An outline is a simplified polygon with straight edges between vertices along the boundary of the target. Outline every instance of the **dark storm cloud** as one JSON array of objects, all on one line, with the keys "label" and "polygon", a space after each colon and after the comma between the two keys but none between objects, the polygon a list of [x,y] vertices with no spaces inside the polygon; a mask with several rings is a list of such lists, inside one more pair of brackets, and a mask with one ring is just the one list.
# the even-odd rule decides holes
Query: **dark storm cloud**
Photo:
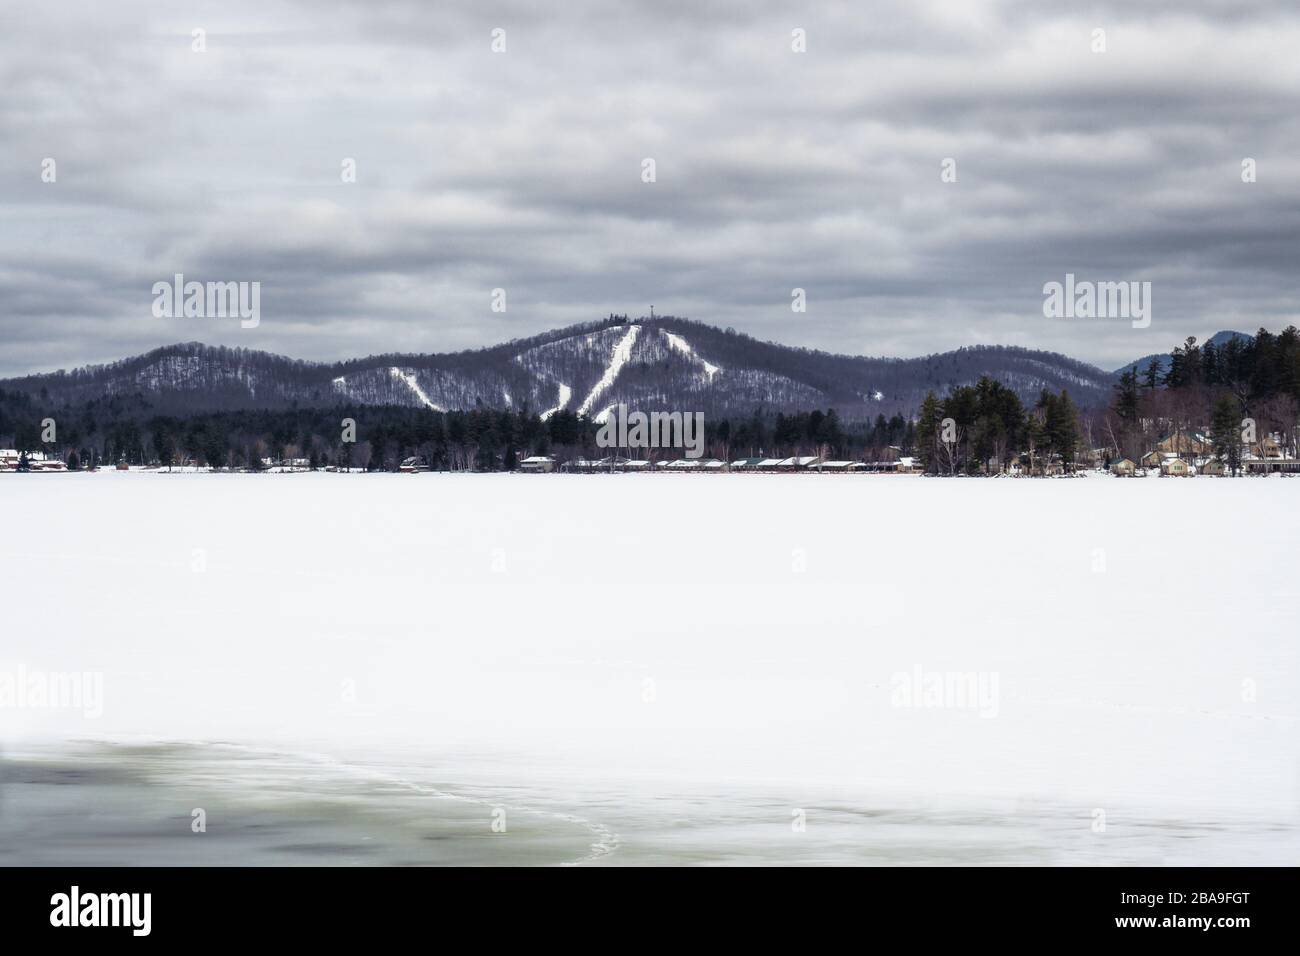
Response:
[{"label": "dark storm cloud", "polygon": [[[1299,14],[1285,3],[1040,4],[918,3],[610,3],[236,2],[177,5],[84,2],[8,4],[0,14],[0,215],[0,375],[103,361],[168,342],[198,339],[315,358],[474,347],[614,312],[683,314],[779,341],[848,352],[909,355],[987,341],[1058,350],[1111,367],[1194,334],[1288,324],[1300,313],[1293,266],[1300,229]],[[1151,279],[1155,321],[1143,331],[1122,320],[1045,320],[1041,287],[1069,272],[1096,280]],[[261,281],[263,322],[255,330],[217,319],[154,319],[150,286],[180,271],[189,279]],[[1242,158],[1257,159],[1259,182],[1241,183]],[[807,290],[809,312],[790,311],[792,288]],[[339,181],[343,158],[356,158],[357,183]],[[940,162],[957,160],[957,183],[940,182]],[[807,30],[807,53],[790,51],[792,29]],[[508,312],[488,308],[495,287],[507,289]],[[491,30],[505,28],[507,52],[491,53]],[[43,158],[57,160],[57,183],[41,182]],[[657,182],[640,182],[643,158],[656,160]],[[207,52],[192,52],[192,29],[205,28]],[[1095,28],[1106,31],[1106,53],[1090,50]]]}]

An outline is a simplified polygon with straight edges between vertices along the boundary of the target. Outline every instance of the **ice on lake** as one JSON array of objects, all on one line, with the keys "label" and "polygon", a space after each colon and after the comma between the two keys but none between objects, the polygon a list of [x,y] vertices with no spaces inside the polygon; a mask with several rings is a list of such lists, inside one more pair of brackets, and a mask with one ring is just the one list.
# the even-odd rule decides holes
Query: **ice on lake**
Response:
[{"label": "ice on lake", "polygon": [[[22,675],[32,691],[83,674],[102,700],[0,706],[0,863],[656,863],[1294,863],[1300,854],[1296,576],[1300,483],[1285,479],[936,480],[902,476],[188,475],[102,473],[0,477],[0,571],[7,595],[0,675]],[[193,809],[205,809],[206,833],[191,831]]]}]

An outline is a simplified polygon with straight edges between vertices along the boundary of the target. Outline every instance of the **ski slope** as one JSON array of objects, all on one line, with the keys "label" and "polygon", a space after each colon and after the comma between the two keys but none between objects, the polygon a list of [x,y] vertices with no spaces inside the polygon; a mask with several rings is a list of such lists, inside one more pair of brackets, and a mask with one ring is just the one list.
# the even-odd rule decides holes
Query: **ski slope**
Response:
[{"label": "ski slope", "polygon": [[572,390],[569,385],[562,383],[557,383],[558,392],[557,405],[554,407],[543,412],[540,416],[541,420],[545,421],[558,412],[566,408],[572,397]]},{"label": "ski slope", "polygon": [[627,331],[613,349],[610,361],[601,377],[583,401],[578,410],[579,415],[588,414],[600,396],[612,386],[620,372],[631,356],[631,350],[637,339],[641,326],[633,324],[629,326]]},{"label": "ski slope", "polygon": [[673,349],[701,364],[704,370],[706,379],[711,382],[720,369],[720,367],[710,363],[697,354],[692,346],[683,337],[665,330],[660,330]]},{"label": "ski slope", "polygon": [[445,411],[445,409],[433,402],[420,386],[414,373],[406,372],[395,366],[390,368],[390,374],[396,379],[404,383],[427,408],[437,411]]}]

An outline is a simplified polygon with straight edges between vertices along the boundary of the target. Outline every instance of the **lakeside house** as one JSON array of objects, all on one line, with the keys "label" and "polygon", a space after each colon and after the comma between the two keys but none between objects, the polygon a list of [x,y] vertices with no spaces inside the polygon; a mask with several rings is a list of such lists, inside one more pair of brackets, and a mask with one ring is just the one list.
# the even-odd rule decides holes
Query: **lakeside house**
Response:
[{"label": "lakeside house", "polygon": [[1274,435],[1266,435],[1258,441],[1245,447],[1241,459],[1241,469],[1248,475],[1289,474],[1300,473],[1300,458],[1292,457]]},{"label": "lakeside house", "polygon": [[1135,463],[1131,459],[1123,458],[1112,463],[1110,467],[1111,473],[1117,476],[1124,477],[1135,477],[1137,470]]},{"label": "lakeside house", "polygon": [[[33,452],[26,455],[29,471],[34,472],[64,472],[68,471],[66,463],[57,457],[49,457],[39,452]],[[0,472],[17,472],[23,453],[14,449],[0,449]]]},{"label": "lakeside house", "polygon": [[1255,458],[1264,460],[1281,459],[1285,457],[1283,450],[1279,442],[1271,436],[1266,436],[1250,448],[1249,453]]},{"label": "lakeside house", "polygon": [[[557,469],[568,472],[632,472],[645,471],[652,468],[652,461],[640,459],[634,459],[613,455],[597,460],[581,458],[557,464],[551,456],[534,456],[525,460],[520,463],[520,470],[529,473],[549,473]],[[660,462],[659,465],[666,465],[668,462]]]},{"label": "lakeside house", "polygon": [[910,456],[903,456],[895,460],[890,460],[867,462],[860,463],[861,467],[859,470],[868,473],[891,473],[906,474],[921,470],[920,462],[915,458]]},{"label": "lakeside house", "polygon": [[555,461],[553,457],[549,456],[531,456],[524,459],[519,462],[519,471],[527,473],[549,473],[555,470]]},{"label": "lakeside house", "polygon": [[795,456],[778,461],[775,467],[780,470],[786,471],[801,470],[809,470],[822,460],[817,456]]},{"label": "lakeside house", "polygon": [[1241,467],[1249,475],[1290,474],[1300,473],[1300,459],[1287,457],[1266,458],[1260,457],[1252,457],[1242,459]]},{"label": "lakeside house", "polygon": [[[262,469],[269,471],[310,471],[310,458],[291,458],[275,459],[265,456],[261,461]],[[190,458],[178,463],[178,467],[196,467],[196,462]]]},{"label": "lakeside house", "polygon": [[1201,432],[1177,432],[1159,439],[1154,450],[1167,456],[1183,458],[1194,458],[1198,456],[1207,456],[1213,453],[1213,442]]},{"label": "lakeside house", "polygon": [[1190,476],[1191,472],[1189,464],[1181,458],[1175,457],[1162,462],[1161,470],[1162,476],[1166,476],[1185,477]]}]

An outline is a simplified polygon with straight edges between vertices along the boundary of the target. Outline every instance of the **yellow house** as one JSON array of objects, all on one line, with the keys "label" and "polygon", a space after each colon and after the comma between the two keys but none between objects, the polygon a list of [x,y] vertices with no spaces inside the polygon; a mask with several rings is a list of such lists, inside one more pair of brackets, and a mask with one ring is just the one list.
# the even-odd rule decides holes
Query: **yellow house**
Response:
[{"label": "yellow house", "polygon": [[1111,473],[1117,476],[1128,477],[1134,476],[1136,469],[1135,463],[1131,459],[1125,458],[1111,464],[1110,469]]},{"label": "yellow house", "polygon": [[1181,477],[1190,475],[1190,471],[1188,463],[1180,458],[1175,458],[1165,461],[1162,465],[1162,474],[1169,476],[1177,476]]},{"label": "yellow house", "polygon": [[1278,442],[1271,437],[1265,437],[1256,444],[1253,450],[1256,457],[1263,459],[1277,459],[1282,457],[1282,451]]},{"label": "yellow house", "polygon": [[1167,453],[1201,455],[1209,454],[1212,450],[1212,443],[1204,436],[1197,433],[1190,434],[1179,432],[1161,439],[1157,444],[1156,450]]}]

